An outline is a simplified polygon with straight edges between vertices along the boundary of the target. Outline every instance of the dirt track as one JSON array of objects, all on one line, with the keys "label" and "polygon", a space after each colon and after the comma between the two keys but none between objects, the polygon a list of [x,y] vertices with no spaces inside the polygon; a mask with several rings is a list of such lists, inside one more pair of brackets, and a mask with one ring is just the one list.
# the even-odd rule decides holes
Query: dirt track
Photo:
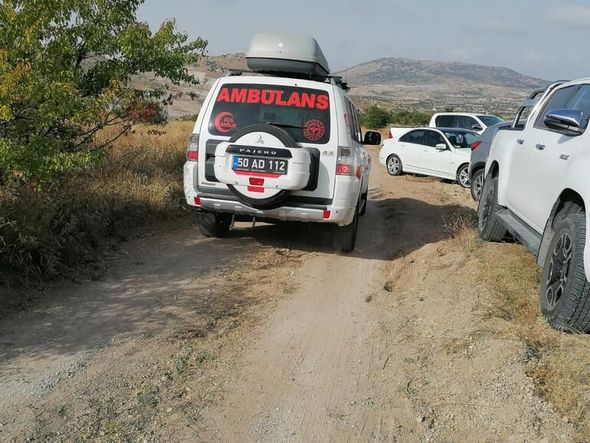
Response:
[{"label": "dirt track", "polygon": [[502,323],[488,315],[486,288],[472,255],[475,239],[454,229],[454,224],[474,216],[468,193],[453,184],[413,177],[389,178],[379,164],[374,164],[368,213],[361,222],[358,247],[352,255],[333,254],[324,228],[300,226],[241,226],[226,240],[203,239],[192,226],[179,225],[132,241],[112,259],[103,281],[57,287],[42,306],[0,322],[0,440],[67,440],[292,441],[490,441],[570,440],[574,432],[534,392],[526,373],[526,353],[521,344],[502,333]]}]

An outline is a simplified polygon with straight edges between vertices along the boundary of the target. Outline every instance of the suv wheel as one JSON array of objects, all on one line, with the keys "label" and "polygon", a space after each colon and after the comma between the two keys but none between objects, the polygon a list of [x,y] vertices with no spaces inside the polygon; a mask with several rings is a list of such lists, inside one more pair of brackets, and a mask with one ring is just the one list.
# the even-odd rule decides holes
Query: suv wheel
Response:
[{"label": "suv wheel", "polygon": [[335,249],[341,252],[346,253],[351,252],[355,248],[359,221],[359,209],[357,204],[353,221],[349,225],[343,226],[333,226],[333,241]]},{"label": "suv wheel", "polygon": [[403,171],[401,159],[397,156],[397,155],[393,154],[387,158],[386,164],[388,173],[393,176],[397,176],[401,175]]},{"label": "suv wheel", "polygon": [[486,178],[479,203],[478,210],[478,230],[482,239],[489,241],[502,241],[508,232],[497,215],[500,208],[497,197],[498,191],[498,176],[494,177],[490,171]]},{"label": "suv wheel", "polygon": [[545,261],[540,291],[541,310],[551,325],[556,329],[583,332],[590,332],[590,285],[586,278],[584,270],[584,248],[586,237],[586,216],[582,208],[572,204],[565,214],[557,217],[554,229],[554,235],[549,247]]},{"label": "suv wheel", "polygon": [[228,235],[232,220],[232,214],[222,214],[203,211],[199,213],[198,220],[198,225],[199,229],[204,236],[209,237],[223,238]]},{"label": "suv wheel", "polygon": [[469,166],[468,164],[464,164],[458,169],[457,174],[457,179],[456,177],[457,182],[461,187],[465,188],[469,188],[470,186],[469,171],[468,172]]},{"label": "suv wheel", "polygon": [[476,201],[480,201],[481,194],[483,189],[484,179],[484,169],[479,169],[472,175],[471,182],[471,192],[472,198]]}]

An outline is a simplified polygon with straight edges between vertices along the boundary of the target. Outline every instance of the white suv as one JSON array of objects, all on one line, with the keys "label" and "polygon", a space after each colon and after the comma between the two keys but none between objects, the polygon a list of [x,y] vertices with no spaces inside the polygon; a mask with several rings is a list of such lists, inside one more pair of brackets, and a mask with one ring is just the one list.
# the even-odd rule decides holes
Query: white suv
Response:
[{"label": "white suv", "polygon": [[430,127],[451,128],[459,128],[472,130],[481,134],[489,127],[497,124],[503,122],[503,120],[495,115],[487,114],[466,113],[456,112],[449,112],[447,113],[435,113],[432,117],[429,125]]},{"label": "white suv", "polygon": [[537,261],[543,269],[540,288],[540,297],[542,312],[553,327],[590,333],[590,235],[590,219],[588,212],[590,205],[590,131],[588,127],[590,116],[590,78],[561,84],[553,89],[549,88],[532,110],[524,128],[502,128],[494,139],[486,167],[486,176],[478,210],[480,235],[486,240],[499,241],[509,232],[537,256]]},{"label": "white suv", "polygon": [[221,237],[226,236],[234,218],[330,223],[334,225],[334,240],[337,248],[346,253],[354,248],[359,217],[366,210],[370,162],[370,157],[363,144],[379,145],[380,133],[367,132],[362,139],[359,114],[347,95],[347,86],[339,78],[330,76],[327,63],[316,41],[311,38],[258,33],[254,38],[247,55],[248,66],[254,73],[231,73],[215,82],[205,100],[195,125],[188,148],[184,172],[184,189],[187,203],[200,209],[199,226],[203,235]]}]

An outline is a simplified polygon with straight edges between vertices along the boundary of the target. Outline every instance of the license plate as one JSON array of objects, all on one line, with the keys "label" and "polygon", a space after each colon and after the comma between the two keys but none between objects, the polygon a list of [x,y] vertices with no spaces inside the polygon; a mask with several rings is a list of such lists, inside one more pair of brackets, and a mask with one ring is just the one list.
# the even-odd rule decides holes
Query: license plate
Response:
[{"label": "license plate", "polygon": [[288,164],[288,160],[276,159],[272,159],[260,157],[233,156],[232,169],[239,171],[268,173],[282,175],[287,174]]}]

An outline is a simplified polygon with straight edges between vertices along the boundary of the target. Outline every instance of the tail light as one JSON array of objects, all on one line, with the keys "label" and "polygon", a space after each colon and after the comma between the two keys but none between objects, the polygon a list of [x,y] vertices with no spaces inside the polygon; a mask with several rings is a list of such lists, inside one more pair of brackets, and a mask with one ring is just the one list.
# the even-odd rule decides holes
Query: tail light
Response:
[{"label": "tail light", "polygon": [[479,140],[475,140],[470,146],[471,151],[472,151],[476,150],[481,144],[483,142]]},{"label": "tail light", "polygon": [[391,128],[388,132],[388,139],[392,139],[393,138],[393,134]]},{"label": "tail light", "polygon": [[199,135],[197,134],[192,134],[189,141],[186,153],[186,157],[188,161],[198,161],[198,145]]},{"label": "tail light", "polygon": [[352,176],[354,172],[354,162],[355,164],[354,151],[350,147],[346,147],[340,146],[338,149],[338,153],[336,171],[336,175]]}]

